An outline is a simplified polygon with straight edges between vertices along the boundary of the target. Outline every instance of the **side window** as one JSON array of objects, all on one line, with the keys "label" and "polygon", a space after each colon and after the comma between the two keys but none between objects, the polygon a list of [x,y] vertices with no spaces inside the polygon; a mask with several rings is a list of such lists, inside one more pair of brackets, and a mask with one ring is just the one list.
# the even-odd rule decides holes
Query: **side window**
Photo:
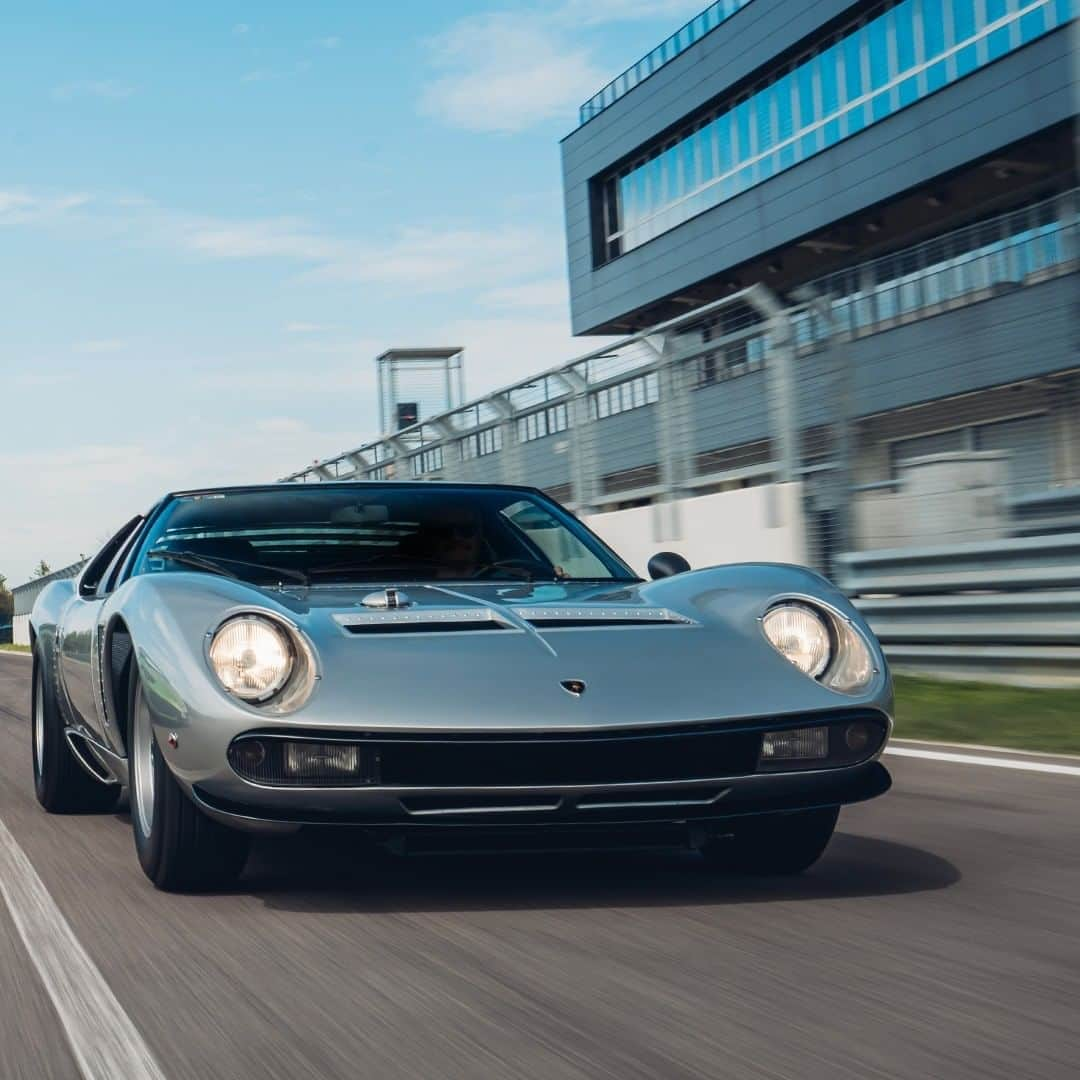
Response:
[{"label": "side window", "polygon": [[98,596],[105,596],[111,593],[117,586],[120,573],[130,554],[145,531],[142,527],[133,529],[126,541],[122,543],[103,576],[98,588]]},{"label": "side window", "polygon": [[81,576],[79,582],[79,595],[86,599],[101,595],[100,589],[119,551],[125,547],[126,543],[142,521],[142,515],[138,515],[126,523],[91,559]]}]

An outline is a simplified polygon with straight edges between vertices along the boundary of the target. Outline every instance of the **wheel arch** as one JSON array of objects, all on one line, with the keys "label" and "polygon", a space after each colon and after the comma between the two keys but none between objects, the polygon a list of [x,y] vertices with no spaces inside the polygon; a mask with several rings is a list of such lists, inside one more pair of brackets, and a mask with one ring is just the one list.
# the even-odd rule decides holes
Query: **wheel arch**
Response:
[{"label": "wheel arch", "polygon": [[114,721],[118,740],[126,757],[130,743],[130,722],[128,692],[128,682],[134,655],[134,642],[128,624],[120,614],[111,619],[106,628],[102,660],[102,691],[104,699],[105,714]]}]

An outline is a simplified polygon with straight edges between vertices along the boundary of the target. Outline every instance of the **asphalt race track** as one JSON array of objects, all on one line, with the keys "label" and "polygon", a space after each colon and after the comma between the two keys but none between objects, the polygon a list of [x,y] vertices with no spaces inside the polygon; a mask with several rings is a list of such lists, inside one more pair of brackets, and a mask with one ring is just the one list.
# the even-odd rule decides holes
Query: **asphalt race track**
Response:
[{"label": "asphalt race track", "polygon": [[[1080,1043],[1080,778],[898,756],[886,758],[896,785],[884,799],[842,812],[839,832],[822,862],[800,879],[778,882],[715,876],[691,855],[392,858],[358,854],[347,837],[261,841],[238,889],[227,895],[192,897],[156,893],[137,867],[127,815],[49,817],[32,795],[28,725],[29,659],[0,653],[0,821],[25,855],[165,1077],[662,1078],[1074,1077]],[[78,1078],[81,1071],[54,1004],[9,909],[0,899],[0,1078]]]}]

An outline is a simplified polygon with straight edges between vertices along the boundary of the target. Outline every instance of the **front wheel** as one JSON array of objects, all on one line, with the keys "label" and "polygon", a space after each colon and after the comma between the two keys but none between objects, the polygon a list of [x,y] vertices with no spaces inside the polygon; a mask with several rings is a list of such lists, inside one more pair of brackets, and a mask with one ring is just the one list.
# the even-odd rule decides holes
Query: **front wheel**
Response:
[{"label": "front wheel", "polygon": [[136,851],[143,870],[156,887],[168,891],[205,891],[226,886],[238,877],[247,858],[249,843],[247,836],[211,820],[196,807],[182,790],[165,763],[156,742],[149,707],[143,691],[136,664],[132,663],[129,685],[129,712],[130,722],[129,766],[131,815]]},{"label": "front wheel", "polygon": [[709,862],[722,869],[740,873],[778,875],[802,873],[820,858],[832,837],[838,817],[839,807],[826,807],[790,813],[752,816],[737,821],[732,835],[720,837],[710,842],[702,851]]}]

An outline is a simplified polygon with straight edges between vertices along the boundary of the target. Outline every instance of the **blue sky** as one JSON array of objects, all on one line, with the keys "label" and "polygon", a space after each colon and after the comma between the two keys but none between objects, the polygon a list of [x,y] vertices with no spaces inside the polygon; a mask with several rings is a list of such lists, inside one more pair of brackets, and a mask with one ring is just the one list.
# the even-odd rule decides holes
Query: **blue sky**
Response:
[{"label": "blue sky", "polygon": [[568,334],[558,142],[574,125],[578,104],[702,7],[704,0],[554,0],[548,3],[402,2],[106,3],[7,0],[0,58],[0,371],[0,571],[17,584],[42,557],[57,567],[77,557],[166,489],[188,485],[268,480],[375,435],[374,355],[391,345],[461,343],[467,347],[467,392],[474,395],[586,350]]}]

